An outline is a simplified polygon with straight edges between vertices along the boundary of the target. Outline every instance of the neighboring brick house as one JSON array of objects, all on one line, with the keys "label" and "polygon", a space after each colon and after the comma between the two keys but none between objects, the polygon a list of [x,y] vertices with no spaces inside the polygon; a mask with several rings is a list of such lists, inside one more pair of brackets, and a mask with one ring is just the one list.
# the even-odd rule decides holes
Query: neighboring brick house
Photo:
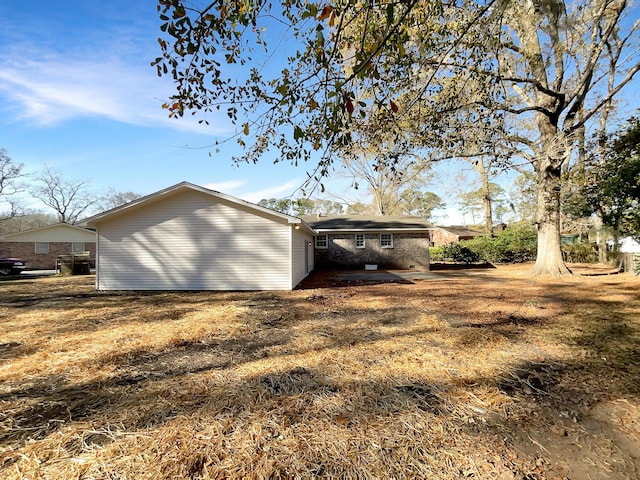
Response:
[{"label": "neighboring brick house", "polygon": [[66,224],[57,224],[49,226],[6,235],[0,239],[0,256],[20,258],[26,261],[32,269],[54,269],[59,255],[73,253],[90,252],[90,263],[93,268],[95,263],[96,241],[96,234],[94,230]]},{"label": "neighboring brick house", "polygon": [[482,232],[476,231],[463,226],[448,226],[444,227],[435,227],[431,232],[431,241],[434,246],[448,245],[452,243],[455,243],[461,240],[469,240],[483,235]]},{"label": "neighboring brick house", "polygon": [[317,233],[315,240],[315,268],[364,268],[368,264],[375,265],[379,268],[410,269],[429,270],[429,249],[431,224],[418,217],[394,216],[301,216]]}]

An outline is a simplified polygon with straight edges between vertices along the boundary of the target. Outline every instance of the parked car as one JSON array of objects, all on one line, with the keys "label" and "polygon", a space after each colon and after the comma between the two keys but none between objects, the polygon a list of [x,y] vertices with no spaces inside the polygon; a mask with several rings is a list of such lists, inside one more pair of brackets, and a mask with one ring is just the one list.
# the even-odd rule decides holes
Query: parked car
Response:
[{"label": "parked car", "polygon": [[0,260],[0,275],[4,276],[14,274],[20,274],[24,270],[28,270],[29,268],[28,264],[24,261],[20,259],[16,258],[10,258],[2,257]]}]

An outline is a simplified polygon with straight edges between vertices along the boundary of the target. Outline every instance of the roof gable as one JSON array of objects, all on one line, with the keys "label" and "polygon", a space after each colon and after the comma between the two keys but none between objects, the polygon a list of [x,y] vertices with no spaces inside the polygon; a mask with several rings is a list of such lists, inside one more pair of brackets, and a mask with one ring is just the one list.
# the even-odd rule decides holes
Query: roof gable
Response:
[{"label": "roof gable", "polygon": [[85,228],[63,223],[57,224],[31,229],[5,235],[2,239],[3,241],[20,242],[95,242],[95,231]]},{"label": "roof gable", "polygon": [[114,219],[120,216],[124,216],[143,207],[151,205],[155,203],[170,199],[172,196],[188,190],[199,192],[208,195],[217,200],[229,204],[238,208],[250,211],[254,214],[290,224],[303,224],[301,219],[272,210],[235,197],[187,182],[182,182],[115,208],[95,215],[85,220],[86,224],[92,226]]}]

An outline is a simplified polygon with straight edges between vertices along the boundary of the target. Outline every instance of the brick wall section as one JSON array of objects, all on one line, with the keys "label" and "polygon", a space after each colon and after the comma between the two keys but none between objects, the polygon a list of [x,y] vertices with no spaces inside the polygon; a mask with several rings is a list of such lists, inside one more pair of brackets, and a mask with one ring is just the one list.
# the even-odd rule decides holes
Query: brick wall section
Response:
[{"label": "brick wall section", "polygon": [[355,249],[355,234],[329,234],[328,239],[328,249],[315,249],[315,264],[318,269],[344,268],[349,269],[364,269],[364,264],[375,264],[382,269],[407,269],[414,268],[420,270],[429,270],[429,238],[427,234],[397,234],[393,235],[393,248],[381,248],[380,243],[380,234],[365,234],[365,249]]},{"label": "brick wall section", "polygon": [[482,235],[482,233],[464,229],[462,231],[459,229],[452,231],[440,228],[431,230],[431,240],[434,246],[450,245],[450,244],[458,242],[462,240],[470,240]]},{"label": "brick wall section", "polygon": [[458,236],[450,232],[440,229],[436,229],[431,232],[431,240],[435,246],[448,245],[452,243],[458,242]]},{"label": "brick wall section", "polygon": [[[19,258],[27,262],[32,269],[54,269],[58,255],[63,254],[70,254],[72,251],[72,242],[49,242],[49,253],[45,254],[35,254],[35,242],[0,242],[0,256]],[[95,242],[85,242],[85,250],[90,252],[90,266],[95,268],[95,258],[96,246]]]}]

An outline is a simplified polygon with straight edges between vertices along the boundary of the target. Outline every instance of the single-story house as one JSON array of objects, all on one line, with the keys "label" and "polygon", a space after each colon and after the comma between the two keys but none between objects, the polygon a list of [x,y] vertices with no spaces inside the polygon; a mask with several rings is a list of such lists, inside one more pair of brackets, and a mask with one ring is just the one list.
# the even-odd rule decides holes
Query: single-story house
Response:
[{"label": "single-story house", "polygon": [[311,227],[299,218],[277,212],[222,193],[186,182],[183,182],[87,219],[86,223],[97,230],[96,285],[97,290],[291,290],[314,269],[313,242],[315,233]]},{"label": "single-story house", "polygon": [[0,240],[0,256],[19,258],[26,261],[32,269],[55,269],[58,255],[85,252],[89,252],[91,266],[95,265],[96,235],[95,230],[63,223],[42,227],[5,235]]},{"label": "single-story house", "polygon": [[483,233],[464,226],[445,226],[441,227],[435,227],[431,233],[431,239],[432,245],[437,246],[448,245],[452,243],[456,243],[462,240],[470,240],[483,235]]},{"label": "single-story house", "polygon": [[349,216],[343,215],[317,216],[300,217],[316,231],[315,244],[315,263],[318,268],[365,268],[365,265],[373,265],[383,268],[429,270],[429,257],[430,233],[432,225],[420,217],[400,216]]},{"label": "single-story house", "polygon": [[[619,252],[624,253],[636,254],[640,254],[640,243],[632,237],[630,236],[619,239],[618,244]],[[614,242],[610,240],[607,244],[610,250],[614,247]]]},{"label": "single-story house", "polygon": [[620,251],[623,253],[629,253],[640,254],[640,244],[634,237],[628,236],[630,237],[625,237],[620,240]]}]

